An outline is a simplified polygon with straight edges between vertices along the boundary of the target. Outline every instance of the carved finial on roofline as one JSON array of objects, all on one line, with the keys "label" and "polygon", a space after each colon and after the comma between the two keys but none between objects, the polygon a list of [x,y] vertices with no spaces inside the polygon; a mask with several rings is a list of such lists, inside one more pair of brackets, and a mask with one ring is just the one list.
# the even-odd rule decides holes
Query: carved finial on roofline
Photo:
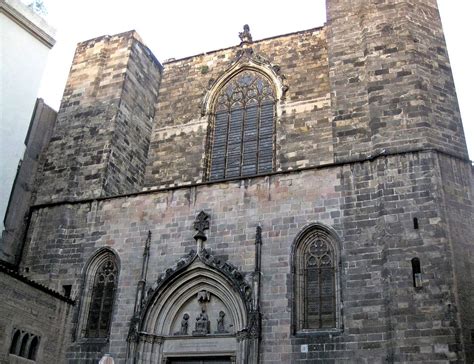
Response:
[{"label": "carved finial on roofline", "polygon": [[239,32],[239,38],[241,39],[241,43],[252,43],[252,36],[250,32],[250,29],[248,24],[245,24],[243,27],[243,32]]}]

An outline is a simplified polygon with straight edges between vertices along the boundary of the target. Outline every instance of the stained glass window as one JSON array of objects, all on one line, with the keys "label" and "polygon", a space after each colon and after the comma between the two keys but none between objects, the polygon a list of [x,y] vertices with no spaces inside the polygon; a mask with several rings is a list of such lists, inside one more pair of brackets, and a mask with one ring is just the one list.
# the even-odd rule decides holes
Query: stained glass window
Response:
[{"label": "stained glass window", "polygon": [[332,253],[327,243],[320,239],[316,239],[309,247],[305,254],[306,265],[305,294],[305,317],[304,328],[330,328],[335,327],[335,279],[333,259]]},{"label": "stained glass window", "polygon": [[115,263],[112,259],[106,259],[99,267],[96,273],[92,289],[92,293],[86,329],[86,337],[93,338],[104,338],[108,336],[112,312],[116,286],[117,270]]},{"label": "stained glass window", "polygon": [[235,76],[225,84],[218,94],[216,100],[214,126],[212,136],[212,146],[209,179],[214,180],[243,176],[249,176],[273,171],[274,159],[274,129],[275,101],[274,88],[268,79],[260,73],[248,70],[244,70]]},{"label": "stained glass window", "polygon": [[336,258],[333,245],[326,235],[317,231],[313,231],[305,236],[300,244],[297,253],[297,275],[296,286],[297,314],[296,312],[298,330],[327,329],[331,329],[336,328],[337,315],[336,264]]}]

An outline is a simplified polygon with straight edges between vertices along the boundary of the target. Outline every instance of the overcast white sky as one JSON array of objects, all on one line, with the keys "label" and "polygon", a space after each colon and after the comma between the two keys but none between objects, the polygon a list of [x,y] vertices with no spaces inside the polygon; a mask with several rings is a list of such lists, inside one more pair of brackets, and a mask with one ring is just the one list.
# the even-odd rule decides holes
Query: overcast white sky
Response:
[{"label": "overcast white sky", "polygon": [[[76,45],[78,42],[106,34],[110,35],[133,29],[137,30],[145,43],[160,61],[172,58],[180,58],[238,44],[240,41],[237,34],[245,23],[249,23],[254,40],[311,28],[323,25],[325,20],[325,0],[241,0],[237,1],[213,0],[173,0],[169,1],[149,0],[83,0],[79,1],[63,0],[43,0],[49,12],[47,21],[57,29],[57,42],[50,54],[39,95],[51,106],[58,109]],[[474,159],[474,108],[469,108],[470,97],[473,93],[474,71],[470,61],[473,55],[471,21],[474,5],[473,0],[438,0],[453,71],[471,159]]]}]

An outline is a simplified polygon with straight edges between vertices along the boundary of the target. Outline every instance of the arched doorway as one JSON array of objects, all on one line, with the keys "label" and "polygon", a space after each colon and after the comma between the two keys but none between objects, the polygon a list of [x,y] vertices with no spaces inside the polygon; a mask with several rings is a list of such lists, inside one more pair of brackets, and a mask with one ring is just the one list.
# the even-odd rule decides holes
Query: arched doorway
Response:
[{"label": "arched doorway", "polygon": [[170,363],[174,364],[183,363],[191,364],[256,363],[258,359],[251,354],[258,343],[255,314],[252,310],[252,289],[238,270],[229,263],[221,263],[203,250],[200,254],[190,255],[179,261],[175,267],[169,269],[158,281],[155,288],[149,291],[142,310],[132,362],[137,363]]}]

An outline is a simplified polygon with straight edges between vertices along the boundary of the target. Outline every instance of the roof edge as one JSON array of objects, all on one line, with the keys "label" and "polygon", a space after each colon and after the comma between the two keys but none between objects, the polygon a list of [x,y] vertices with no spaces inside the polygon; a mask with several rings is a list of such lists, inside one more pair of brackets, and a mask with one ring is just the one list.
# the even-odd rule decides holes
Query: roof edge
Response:
[{"label": "roof edge", "polygon": [[[326,23],[324,25],[308,29],[297,31],[292,32],[274,36],[272,36],[254,41],[250,44],[254,44],[274,39],[279,38],[285,37],[298,34],[308,33],[316,31],[321,31],[326,27]],[[208,55],[227,50],[238,47],[240,45],[234,45],[227,47],[221,48],[207,52],[205,52],[177,59],[173,59],[168,61],[163,61],[163,66],[170,64],[179,62],[185,60],[201,56]]]},{"label": "roof edge", "polygon": [[9,18],[20,26],[50,49],[55,45],[56,41],[54,38],[55,34],[55,30],[41,17],[16,0],[0,0],[0,13],[4,14]]},{"label": "roof edge", "polygon": [[67,303],[71,305],[75,305],[75,301],[72,299],[63,295],[60,293],[45,286],[22,275],[17,271],[4,265],[3,262],[0,262],[0,273],[3,273],[28,285],[41,291],[51,296]]}]

